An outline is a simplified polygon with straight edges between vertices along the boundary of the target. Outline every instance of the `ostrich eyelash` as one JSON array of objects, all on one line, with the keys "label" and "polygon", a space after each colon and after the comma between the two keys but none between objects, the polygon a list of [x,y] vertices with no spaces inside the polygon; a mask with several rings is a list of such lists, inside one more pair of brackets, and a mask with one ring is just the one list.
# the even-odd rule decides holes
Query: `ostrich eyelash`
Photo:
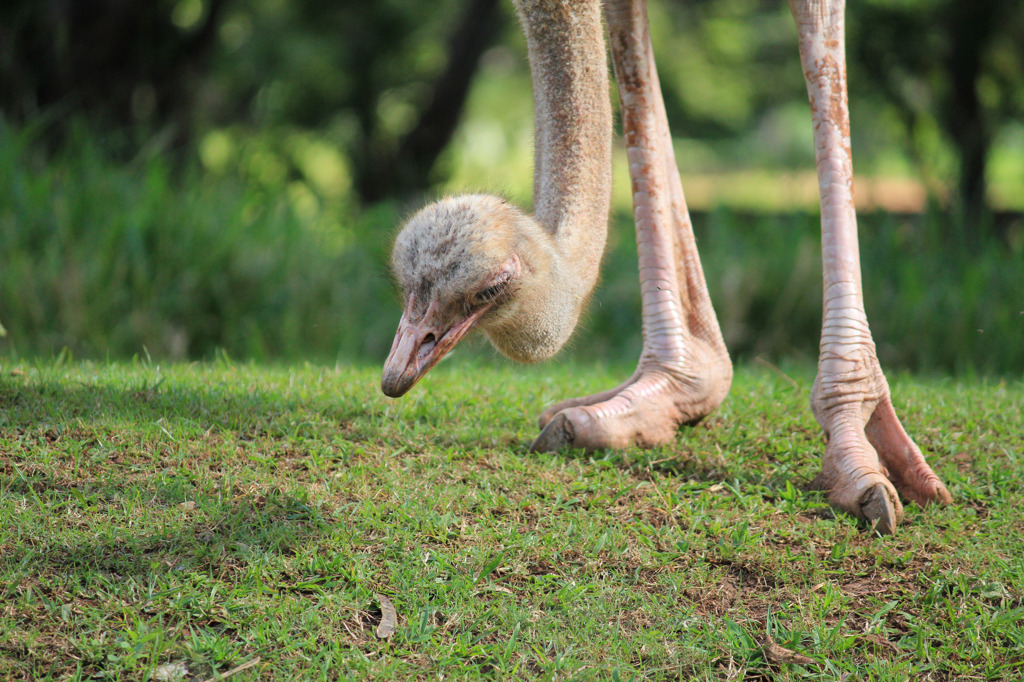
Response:
[{"label": "ostrich eyelash", "polygon": [[508,293],[509,285],[513,279],[509,276],[476,293],[473,297],[473,304],[480,305],[490,303],[503,297]]},{"label": "ostrich eyelash", "polygon": [[493,301],[500,296],[504,289],[506,283],[502,283],[487,288],[477,293],[476,297],[477,301],[485,303]]}]

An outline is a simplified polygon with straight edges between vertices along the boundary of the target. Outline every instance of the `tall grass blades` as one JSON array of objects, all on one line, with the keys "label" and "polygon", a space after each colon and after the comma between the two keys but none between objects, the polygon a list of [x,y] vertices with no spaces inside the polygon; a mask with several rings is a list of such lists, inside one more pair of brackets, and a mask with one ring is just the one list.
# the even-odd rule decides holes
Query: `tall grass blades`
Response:
[{"label": "tall grass blades", "polygon": [[[219,347],[236,356],[268,358],[307,356],[377,356],[390,342],[390,316],[381,312],[395,303],[385,276],[385,249],[335,238],[305,224],[293,210],[285,191],[276,196],[234,179],[211,177],[191,168],[176,178],[168,162],[156,156],[122,166],[108,161],[100,147],[85,137],[74,138],[57,157],[44,161],[34,155],[30,135],[0,127],[0,316],[10,333],[3,343],[20,354],[49,355],[65,347],[85,356],[128,356],[145,350],[157,357],[184,358],[211,356]],[[336,226],[338,233],[366,231],[351,224]]]}]

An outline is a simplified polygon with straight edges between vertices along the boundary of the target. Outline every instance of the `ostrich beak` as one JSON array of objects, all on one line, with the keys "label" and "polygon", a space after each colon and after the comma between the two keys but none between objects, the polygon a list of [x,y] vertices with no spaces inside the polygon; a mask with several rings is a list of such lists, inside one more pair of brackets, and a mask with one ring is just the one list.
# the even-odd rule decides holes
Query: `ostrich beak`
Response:
[{"label": "ostrich beak", "polygon": [[381,388],[384,394],[393,398],[401,397],[463,338],[490,306],[485,306],[452,324],[438,324],[434,303],[419,322],[413,320],[408,308],[404,311],[396,333],[391,351],[384,366]]}]

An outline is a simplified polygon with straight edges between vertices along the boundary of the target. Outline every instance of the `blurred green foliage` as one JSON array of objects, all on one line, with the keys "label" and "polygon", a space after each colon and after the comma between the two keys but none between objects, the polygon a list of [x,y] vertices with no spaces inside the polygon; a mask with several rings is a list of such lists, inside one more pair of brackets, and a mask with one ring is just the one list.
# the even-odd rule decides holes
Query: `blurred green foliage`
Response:
[{"label": "blurred green foliage", "polygon": [[[486,159],[484,182],[505,186],[504,169],[530,157],[530,87],[523,43],[510,3],[495,0],[425,3],[414,0],[165,0],[149,3],[10,1],[0,7],[0,106],[8,118],[23,125],[50,111],[77,116],[52,117],[51,130],[83,117],[120,135],[135,126],[154,144],[190,149],[210,135],[267,138],[266,151],[297,132],[313,134],[342,158],[347,191],[365,204],[385,198],[412,196],[452,177],[480,179],[479,167],[463,173],[465,155]],[[919,177],[936,203],[966,214],[948,225],[973,237],[993,225],[966,203],[1020,210],[1024,205],[1024,15],[1012,0],[872,0],[849,4],[847,11],[854,154],[861,174]],[[809,168],[813,163],[804,84],[796,48],[796,32],[786,3],[751,0],[651,0],[652,33],[672,129],[686,144],[680,163],[700,173],[742,168]],[[273,155],[288,176],[301,177],[305,168],[286,152]],[[461,117],[461,132],[454,145],[446,145]]]},{"label": "blurred green foliage", "polygon": [[214,177],[193,166],[177,178],[161,156],[140,157],[127,165],[110,159],[85,132],[74,133],[57,158],[37,152],[31,134],[0,126],[0,252],[4,253],[0,277],[0,315],[10,332],[5,342],[17,352],[46,355],[66,348],[82,355],[122,357],[142,353],[178,359],[211,356],[220,349],[244,357],[375,356],[390,340],[393,321],[384,311],[394,305],[384,269],[388,239],[356,239],[394,221],[393,212],[366,212],[340,229],[324,229],[302,194],[231,177]]},{"label": "blurred green foliage", "polygon": [[[429,3],[405,0],[169,0],[147,3],[11,1],[0,7],[0,314],[9,333],[0,346],[21,354],[50,354],[64,349],[90,356],[208,357],[220,351],[253,358],[383,358],[399,313],[387,276],[387,251],[401,218],[438,191],[498,191],[528,206],[532,189],[532,105],[526,52],[510,3],[493,0]],[[863,213],[861,243],[868,311],[884,363],[915,370],[1013,372],[1023,371],[1024,220],[1024,180],[1024,15],[1005,0],[916,0],[894,3],[873,0],[848,6],[854,166],[875,180],[861,196],[883,189],[917,213]],[[739,358],[815,357],[820,320],[820,268],[810,123],[792,19],[785,3],[738,0],[651,1],[652,33],[681,169],[685,176],[710,287],[732,352]],[[635,358],[640,343],[637,275],[625,167],[618,149],[613,229],[602,282],[570,354],[606,358]],[[972,212],[964,201],[981,178],[982,199],[1004,213]]]},{"label": "blurred green foliage", "polygon": [[[213,174],[195,164],[176,177],[171,165],[159,155],[141,156],[127,164],[111,159],[85,132],[75,133],[56,158],[40,152],[31,132],[2,125],[0,135],[0,315],[9,332],[0,347],[21,355],[51,355],[66,348],[77,355],[122,357],[140,354],[171,358],[211,357],[219,353],[266,360],[310,358],[379,361],[386,355],[400,310],[386,273],[390,242],[401,212],[389,203],[359,211],[257,180]],[[927,371],[1017,373],[1024,371],[1024,347],[1019,343],[1024,327],[1024,239],[1007,248],[990,241],[979,255],[945,248],[936,235],[942,224],[937,217],[862,215],[862,255],[868,313],[886,366]],[[705,270],[730,349],[736,359],[815,358],[821,314],[820,251],[816,213],[761,216],[722,209],[694,217]],[[581,358],[621,361],[636,357],[640,347],[639,288],[631,217],[623,212],[614,218],[602,280],[569,353]],[[459,353],[493,352],[478,344]]]}]

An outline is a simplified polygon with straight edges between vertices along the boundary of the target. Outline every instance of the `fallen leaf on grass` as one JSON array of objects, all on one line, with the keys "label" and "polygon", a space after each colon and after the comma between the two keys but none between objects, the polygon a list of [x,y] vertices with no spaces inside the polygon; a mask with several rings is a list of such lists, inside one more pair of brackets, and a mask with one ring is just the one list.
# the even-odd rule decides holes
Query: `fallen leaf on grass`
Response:
[{"label": "fallen leaf on grass", "polygon": [[890,650],[896,653],[900,652],[899,648],[891,641],[877,634],[871,633],[867,633],[862,637],[865,639],[880,647]]},{"label": "fallen leaf on grass", "polygon": [[381,614],[381,620],[375,632],[376,636],[381,639],[388,639],[395,633],[397,622],[397,614],[393,604],[388,597],[380,594],[374,594],[380,604]]},{"label": "fallen leaf on grass", "polygon": [[779,645],[767,633],[762,644],[762,648],[766,658],[770,661],[776,663],[807,664],[814,664],[818,662],[815,660]]},{"label": "fallen leaf on grass", "polygon": [[207,679],[205,682],[214,682],[228,678],[260,663],[260,657],[257,657],[246,662],[224,673],[217,674],[213,677]]},{"label": "fallen leaf on grass", "polygon": [[482,588],[474,593],[474,596],[482,593],[489,592],[498,592],[510,595],[514,595],[514,592],[510,589],[504,586],[500,585],[487,585]]},{"label": "fallen leaf on grass", "polygon": [[188,673],[187,665],[183,661],[165,663],[156,668],[153,674],[153,679],[160,681],[171,681],[184,679]]}]

